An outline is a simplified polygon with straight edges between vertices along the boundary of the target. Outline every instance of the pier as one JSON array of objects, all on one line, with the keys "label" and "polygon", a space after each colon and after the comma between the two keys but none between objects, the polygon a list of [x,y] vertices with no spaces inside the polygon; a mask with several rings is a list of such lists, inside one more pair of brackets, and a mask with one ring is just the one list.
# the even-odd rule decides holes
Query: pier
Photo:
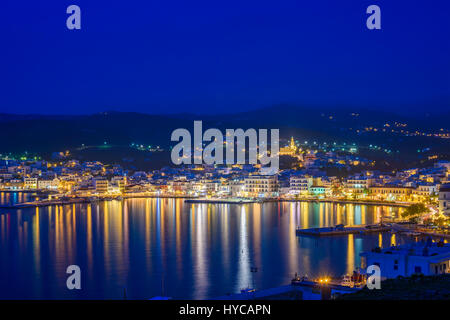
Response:
[{"label": "pier", "polygon": [[296,234],[298,235],[315,236],[319,237],[324,236],[335,236],[353,234],[365,234],[382,232],[386,232],[391,231],[392,227],[385,225],[374,225],[358,226],[344,227],[343,225],[339,225],[335,227],[309,228],[305,229],[296,228]]},{"label": "pier", "polygon": [[264,202],[260,200],[244,199],[235,198],[211,199],[198,198],[196,199],[186,199],[185,202],[188,203],[197,203],[218,204],[236,204],[255,203],[260,203]]},{"label": "pier", "polygon": [[401,207],[409,207],[410,203],[403,202],[385,201],[363,200],[352,200],[344,199],[322,198],[303,198],[289,199],[283,198],[279,201],[286,202],[309,202],[318,203],[323,202],[337,204],[344,204],[365,205],[380,206]]},{"label": "pier", "polygon": [[27,208],[44,207],[56,205],[67,205],[81,203],[89,203],[90,201],[84,198],[74,198],[76,199],[64,200],[56,200],[42,201],[38,201],[19,203],[11,205],[4,205],[0,206],[0,209],[22,209]]},{"label": "pier", "polygon": [[352,288],[334,284],[323,285],[315,281],[301,281],[293,284],[259,290],[254,290],[248,291],[243,289],[241,293],[229,294],[213,298],[212,300],[328,300],[334,295],[352,293],[359,291],[362,288]]}]

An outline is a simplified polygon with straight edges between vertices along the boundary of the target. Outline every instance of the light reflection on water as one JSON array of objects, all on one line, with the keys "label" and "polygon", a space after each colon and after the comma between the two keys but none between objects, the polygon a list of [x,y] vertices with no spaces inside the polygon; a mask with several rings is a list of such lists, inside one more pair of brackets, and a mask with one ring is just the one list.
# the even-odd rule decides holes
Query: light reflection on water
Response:
[{"label": "light reflection on water", "polygon": [[[360,263],[359,253],[379,245],[390,246],[392,242],[400,243],[404,240],[389,234],[375,234],[367,236],[353,235],[326,238],[296,237],[295,230],[298,225],[303,228],[335,225],[341,223],[349,225],[378,223],[382,216],[395,216],[399,209],[387,207],[296,202],[236,205],[218,204],[186,204],[183,199],[132,199],[126,200],[19,210],[15,211],[2,209],[0,213],[0,298],[93,298],[122,299],[125,287],[128,298],[146,299],[158,295],[164,295],[176,298],[200,299],[223,295],[250,286],[265,288],[287,284],[296,272],[313,276],[326,274],[337,276],[353,271]],[[80,265],[82,273],[82,291],[70,291],[66,289],[66,267],[71,264]],[[251,272],[252,267],[258,268],[256,272]]]}]

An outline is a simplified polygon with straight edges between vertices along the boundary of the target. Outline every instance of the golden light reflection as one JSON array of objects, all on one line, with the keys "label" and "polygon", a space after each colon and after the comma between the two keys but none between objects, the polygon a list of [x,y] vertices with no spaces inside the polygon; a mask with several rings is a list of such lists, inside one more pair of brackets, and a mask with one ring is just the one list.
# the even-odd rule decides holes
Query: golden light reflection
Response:
[{"label": "golden light reflection", "polygon": [[340,204],[333,204],[334,207],[335,205],[336,211],[337,220],[336,218],[336,224],[342,224],[342,209]]},{"label": "golden light reflection", "polygon": [[361,208],[361,224],[365,225],[366,223],[367,207],[367,206],[362,205],[364,206],[360,206]]},{"label": "golden light reflection", "polygon": [[354,239],[354,235],[349,233],[348,238],[347,257],[347,272],[348,274],[352,274],[355,269],[355,258]]},{"label": "golden light reflection", "polygon": [[67,235],[66,233],[67,239],[67,245],[66,249],[70,250],[72,249],[74,245],[74,241],[72,241],[76,231],[73,227],[74,227],[74,223],[71,218],[72,216],[72,211],[69,206],[68,209],[65,213],[64,211],[64,207],[61,207],[61,211],[62,217],[61,221],[62,223],[62,234],[65,234],[64,229],[65,227],[67,230]]},{"label": "golden light reflection", "polygon": [[287,247],[288,245],[287,251],[288,255],[287,259],[288,259],[287,273],[290,274],[298,269],[298,251],[296,231],[296,220],[295,203],[291,203],[288,217],[288,238]]},{"label": "golden light reflection", "polygon": [[150,212],[151,200],[146,198],[145,203],[145,228],[144,232],[145,236],[145,241],[146,261],[147,268],[150,272],[151,264],[151,262],[150,257],[151,257],[150,253],[151,243],[151,236],[150,238],[151,227],[150,222],[151,224],[151,216]]},{"label": "golden light reflection", "polygon": [[92,244],[93,240],[92,233],[92,207],[89,203],[89,205],[87,205],[87,230],[86,234],[87,238],[86,240],[87,246],[87,257],[88,265],[91,270],[89,271],[92,271],[93,265],[93,251]]},{"label": "golden light reflection", "polygon": [[324,212],[324,203],[320,203],[319,206],[319,227],[324,227],[324,222],[323,218]]},{"label": "golden light reflection", "polygon": [[110,269],[111,265],[110,264],[109,243],[109,211],[105,201],[104,203],[103,201],[103,250],[105,263],[104,264],[105,273],[110,275]]},{"label": "golden light reflection", "polygon": [[[165,237],[165,203],[166,199],[164,199],[160,201],[160,206],[158,212],[159,217],[160,221],[160,225],[159,229],[160,235],[160,242],[159,242],[161,250],[161,254],[164,258],[166,256],[165,253],[166,248],[165,245],[166,244]],[[166,260],[162,258],[162,266],[164,270],[166,265]]]},{"label": "golden light reflection", "polygon": [[246,208],[242,204],[241,211],[239,218],[240,227],[239,230],[239,258],[238,265],[237,284],[236,291],[240,291],[242,289],[247,288],[251,286],[251,281],[250,264],[249,249],[248,240],[247,217]]},{"label": "golden light reflection", "polygon": [[354,224],[355,206],[352,204],[348,204],[346,210],[347,215],[346,220],[347,218],[347,223],[349,226],[353,226]]},{"label": "golden light reflection", "polygon": [[206,247],[207,235],[207,228],[205,216],[205,206],[201,204],[196,212],[196,222],[195,229],[194,233],[195,237],[192,237],[191,248],[191,252],[193,252],[194,258],[194,262],[195,274],[194,279],[195,285],[195,289],[194,298],[200,298],[204,296],[208,285],[207,271],[208,269],[208,263]]},{"label": "golden light reflection", "polygon": [[[253,227],[253,245],[257,252],[260,253],[261,247],[261,206],[257,204],[255,206],[255,203],[252,207]],[[255,264],[260,265],[261,261],[260,260],[260,254],[258,254],[255,260]],[[291,208],[296,204],[292,203],[291,203]]]},{"label": "golden light reflection", "polygon": [[397,244],[396,235],[394,232],[391,236],[391,240],[390,243],[391,241],[391,246],[396,246]]},{"label": "golden light reflection", "polygon": [[325,223],[326,225],[330,225],[333,223],[330,220],[334,218],[330,212],[330,203],[324,203],[325,210],[324,211],[325,219]]},{"label": "golden light reflection", "polygon": [[[123,212],[123,219],[122,238],[121,251],[122,249],[121,255],[118,259],[122,259],[116,263],[122,263],[122,267],[126,270],[128,269],[129,259],[129,232],[130,228],[129,223],[129,217],[128,202],[125,202],[123,206],[122,200],[114,203],[117,204],[119,212]],[[120,226],[121,222],[119,219],[119,224]]]},{"label": "golden light reflection", "polygon": [[182,248],[181,227],[181,207],[182,203],[179,201],[183,201],[180,199],[176,199],[175,208],[175,226],[176,246],[176,250],[177,256],[179,259],[177,265],[178,272],[182,272],[182,268],[183,264],[181,258],[182,260]]},{"label": "golden light reflection", "polygon": [[230,268],[230,257],[229,259],[230,253],[230,228],[229,224],[230,204],[224,204],[221,209],[220,216],[221,224],[220,228],[221,236],[221,240],[224,254],[222,259],[224,266],[224,272],[229,276]]},{"label": "golden light reflection", "polygon": [[39,209],[40,208],[36,207],[35,214],[33,218],[33,244],[34,262],[38,275],[40,272],[40,224],[40,220]]},{"label": "golden light reflection", "polygon": [[[313,274],[317,267],[315,254],[324,249],[310,240],[303,240],[295,235],[295,228],[334,225],[342,222],[346,224],[372,222],[373,217],[380,214],[380,208],[329,203],[286,202],[279,204],[249,204],[239,205],[221,204],[213,205],[185,204],[183,199],[140,199],[119,201],[103,201],[98,204],[54,206],[43,209],[36,208],[32,215],[19,212],[12,217],[12,228],[18,227],[12,236],[16,237],[22,250],[28,244],[36,268],[45,266],[41,256],[48,249],[53,263],[73,262],[83,250],[75,250],[77,244],[86,245],[86,261],[89,274],[99,271],[104,277],[118,277],[118,281],[126,283],[130,274],[130,261],[142,262],[145,272],[165,270],[181,281],[193,280],[196,298],[204,298],[212,286],[212,273],[221,272],[221,278],[237,280],[231,284],[238,290],[254,285],[251,267],[258,267],[261,273],[265,264],[280,264],[281,272]],[[348,244],[340,243],[338,248],[347,252],[346,257],[340,256],[339,264],[345,264],[346,271],[352,273],[358,260],[358,252],[362,250],[361,237],[348,235]],[[3,247],[9,230],[8,220],[10,215],[0,214],[0,240]],[[280,261],[268,256],[274,246],[269,241],[276,241],[275,255]],[[396,244],[397,240],[395,233],[389,237],[392,244]],[[133,260],[136,251],[145,257]],[[380,233],[377,241],[382,246],[383,237]],[[369,241],[377,243],[376,235]],[[217,247],[221,256],[215,254]],[[48,243],[49,248],[40,248]],[[186,277],[185,272],[192,273]]]},{"label": "golden light reflection", "polygon": [[309,225],[309,210],[310,206],[309,203],[305,202],[302,202],[301,205],[301,226],[303,228],[307,228]]}]

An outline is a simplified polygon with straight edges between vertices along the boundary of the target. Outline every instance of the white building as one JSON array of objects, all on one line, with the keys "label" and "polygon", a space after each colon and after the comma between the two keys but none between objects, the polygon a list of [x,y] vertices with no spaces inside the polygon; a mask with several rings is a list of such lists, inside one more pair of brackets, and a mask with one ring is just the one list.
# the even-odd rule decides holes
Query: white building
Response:
[{"label": "white building", "polygon": [[233,180],[229,182],[231,195],[235,197],[238,197],[243,196],[243,192],[245,191],[245,186],[244,181],[240,180]]},{"label": "white building", "polygon": [[54,190],[58,189],[59,185],[59,179],[55,178],[55,179],[42,180],[38,180],[37,183],[37,188],[43,190],[47,189]]},{"label": "white building", "polygon": [[94,183],[95,185],[95,192],[99,194],[107,193],[108,191],[109,181],[105,179],[96,179]]},{"label": "white building", "polygon": [[244,181],[245,185],[245,191],[249,196],[258,197],[274,197],[278,196],[278,180],[275,175],[269,176],[255,175],[247,177]]},{"label": "white building", "polygon": [[24,189],[37,189],[38,185],[38,179],[36,178],[24,178]]},{"label": "white building", "polygon": [[313,184],[313,178],[308,176],[293,176],[291,177],[290,178],[290,193],[293,194],[308,194],[309,189]]},{"label": "white building", "polygon": [[347,179],[344,184],[345,189],[347,193],[353,194],[357,194],[362,193],[374,184],[374,180],[369,178],[363,177],[353,177]]},{"label": "white building", "polygon": [[360,254],[362,258],[362,268],[366,268],[371,265],[379,265],[382,278],[395,278],[399,276],[407,277],[415,274],[434,275],[446,273],[450,272],[449,263],[450,265],[450,244],[432,242],[429,240],[426,242],[420,242],[387,248],[379,250],[373,250],[370,252],[364,252]]},{"label": "white building", "polygon": [[417,194],[423,196],[429,196],[434,195],[437,193],[438,187],[436,184],[428,184],[426,185],[420,185],[415,189],[417,190],[413,190],[413,194]]},{"label": "white building", "polygon": [[223,183],[218,186],[218,188],[217,193],[222,196],[229,196],[231,193],[231,188],[230,184],[226,183]]},{"label": "white building", "polygon": [[[126,183],[127,185],[127,180],[125,176],[116,176],[111,179],[111,182],[110,191],[119,192],[123,193],[125,191]],[[111,188],[112,186],[112,190]]]}]

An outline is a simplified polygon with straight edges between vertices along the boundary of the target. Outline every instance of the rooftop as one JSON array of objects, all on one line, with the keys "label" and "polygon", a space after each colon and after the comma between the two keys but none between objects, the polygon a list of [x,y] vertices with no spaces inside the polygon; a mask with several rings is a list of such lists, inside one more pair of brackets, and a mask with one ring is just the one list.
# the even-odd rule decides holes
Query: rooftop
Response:
[{"label": "rooftop", "polygon": [[[403,245],[388,247],[390,248],[384,248],[378,252],[372,249],[372,253],[387,254],[393,254],[414,256],[442,258],[444,256],[450,256],[450,243],[443,243],[431,242],[431,240],[426,241],[418,242]],[[366,254],[366,252],[362,254]]]}]

